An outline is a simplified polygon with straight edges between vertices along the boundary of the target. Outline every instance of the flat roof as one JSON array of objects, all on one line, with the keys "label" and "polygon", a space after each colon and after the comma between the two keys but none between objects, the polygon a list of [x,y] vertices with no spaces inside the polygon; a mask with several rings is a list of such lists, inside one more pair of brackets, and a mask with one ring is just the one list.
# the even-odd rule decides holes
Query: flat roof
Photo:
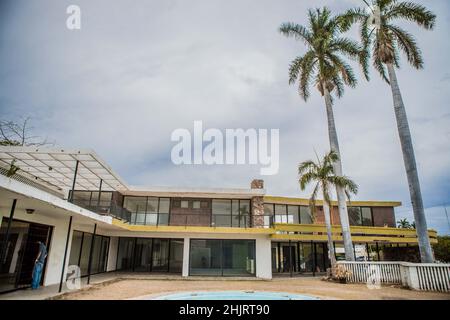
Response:
[{"label": "flat roof", "polygon": [[202,188],[162,187],[130,186],[128,190],[120,192],[124,195],[131,196],[139,196],[182,197],[200,198],[205,197],[228,198],[235,198],[246,199],[255,196],[264,196],[265,192],[265,189],[225,188]]},{"label": "flat roof", "polygon": [[75,187],[76,190],[98,190],[100,186],[100,180],[102,180],[102,190],[108,191],[123,190],[129,189],[126,184],[93,150],[85,149],[74,150],[58,148],[10,146],[0,146],[0,165],[5,168],[8,168],[13,160],[15,160],[15,164],[19,169],[18,174],[22,171],[51,185],[63,190],[71,190],[75,171],[76,163],[77,159],[79,162]]}]

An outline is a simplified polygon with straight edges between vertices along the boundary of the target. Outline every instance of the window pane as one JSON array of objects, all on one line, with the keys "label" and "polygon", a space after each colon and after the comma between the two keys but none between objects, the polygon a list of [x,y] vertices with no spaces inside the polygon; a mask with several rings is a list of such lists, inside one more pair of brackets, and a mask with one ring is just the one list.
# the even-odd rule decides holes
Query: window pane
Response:
[{"label": "window pane", "polygon": [[[157,225],[158,214],[154,213],[151,213],[146,215],[146,219],[145,224],[148,225]],[[137,221],[136,224],[138,224]]]},{"label": "window pane", "polygon": [[350,225],[360,225],[362,224],[361,217],[361,211],[360,207],[348,207],[348,212]]},{"label": "window pane", "polygon": [[189,201],[185,200],[182,200],[181,203],[181,208],[188,208],[189,206]]},{"label": "window pane", "polygon": [[159,213],[169,213],[170,203],[170,198],[160,198],[159,203]]},{"label": "window pane", "polygon": [[221,240],[191,240],[190,259],[190,275],[211,275],[222,276],[222,259]]},{"label": "window pane", "polygon": [[83,242],[81,256],[80,264],[81,274],[83,276],[88,274],[88,266],[90,251],[92,239],[92,234],[86,233],[84,233],[84,237]]},{"label": "window pane", "polygon": [[250,276],[255,274],[255,245],[254,241],[248,240],[223,240],[223,275],[236,276]]},{"label": "window pane", "polygon": [[79,255],[80,255],[82,239],[83,233],[78,231],[73,231],[73,234],[71,246],[69,261],[69,265],[75,265],[79,266]]},{"label": "window pane", "polygon": [[154,239],[153,242],[153,252],[152,271],[162,271],[167,272],[168,270],[169,248],[169,240],[167,239]]},{"label": "window pane", "polygon": [[183,252],[183,240],[173,240],[173,238],[170,242],[170,257],[169,268],[169,272],[173,272],[180,273],[182,272]]},{"label": "window pane", "polygon": [[145,223],[145,214],[143,213],[138,213],[140,214],[135,214],[135,224],[137,224],[141,225]]},{"label": "window pane", "polygon": [[230,215],[231,213],[231,200],[218,200],[214,199],[213,201],[212,199],[212,213],[215,214]]},{"label": "window pane", "polygon": [[131,269],[132,267],[132,263],[134,247],[134,238],[120,238],[119,241],[119,247],[117,261],[117,270],[124,270]]},{"label": "window pane", "polygon": [[298,206],[296,206],[288,205],[288,223],[292,223],[297,224],[299,223],[299,219]]},{"label": "window pane", "polygon": [[164,214],[160,213],[159,216],[158,225],[168,225],[169,219],[169,214]]},{"label": "window pane", "polygon": [[91,274],[94,274],[99,272],[100,257],[102,242],[102,238],[99,234],[94,237],[94,241],[92,253],[91,270]]},{"label": "window pane", "polygon": [[147,203],[147,213],[157,213],[158,211],[158,198],[156,197],[149,197]]},{"label": "window pane", "polygon": [[239,200],[232,200],[232,215],[234,215],[238,216],[239,214]]},{"label": "window pane", "polygon": [[282,205],[276,204],[275,207],[275,222],[278,223],[287,223],[287,216],[286,209],[286,205]]},{"label": "window pane", "polygon": [[212,225],[218,227],[222,226],[223,227],[227,227],[231,226],[231,200],[219,200],[214,199],[213,201],[212,199],[212,215],[213,213],[212,220]]},{"label": "window pane", "polygon": [[373,226],[372,215],[372,213],[371,208],[365,207],[366,208],[361,208],[362,214],[362,225],[367,226]]},{"label": "window pane", "polygon": [[303,224],[312,224],[312,220],[310,208],[306,206],[301,206],[300,209],[300,223]]},{"label": "window pane", "polygon": [[151,253],[152,243],[152,239],[137,238],[136,243],[136,247],[134,251],[134,256],[133,260],[134,264],[134,271],[141,272],[149,272],[151,269],[152,258]]},{"label": "window pane", "polygon": [[200,201],[193,201],[193,209],[200,209]]},{"label": "window pane", "polygon": [[250,213],[250,200],[240,200],[240,214],[243,215],[249,215]]},{"label": "window pane", "polygon": [[239,200],[232,200],[232,217],[231,219],[232,223],[232,227],[239,227],[240,225],[239,208]]},{"label": "window pane", "polygon": [[125,197],[124,200],[124,208],[131,212],[132,213],[140,213],[144,214],[146,209],[146,198],[144,197]]},{"label": "window pane", "polygon": [[272,204],[264,204],[264,214],[267,215],[273,215],[274,213],[274,205]]}]

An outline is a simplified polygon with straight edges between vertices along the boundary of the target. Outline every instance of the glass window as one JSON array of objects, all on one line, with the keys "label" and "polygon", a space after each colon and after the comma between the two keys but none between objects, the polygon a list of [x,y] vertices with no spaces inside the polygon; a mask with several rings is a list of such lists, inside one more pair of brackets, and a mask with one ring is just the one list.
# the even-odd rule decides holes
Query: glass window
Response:
[{"label": "glass window", "polygon": [[240,214],[243,215],[249,215],[250,213],[250,200],[240,200]]},{"label": "glass window", "polygon": [[147,201],[147,213],[157,213],[158,211],[158,198],[156,197],[149,197]]},{"label": "glass window", "polygon": [[275,223],[287,223],[287,218],[286,205],[275,204]]},{"label": "glass window", "polygon": [[176,240],[172,239],[171,241],[170,239],[170,255],[169,268],[169,272],[173,272],[180,273],[182,272],[183,256],[183,240]]},{"label": "glass window", "polygon": [[251,206],[250,200],[240,200],[239,202],[240,222],[239,227],[243,227],[246,228],[250,226],[250,211],[251,209],[250,204]]},{"label": "glass window", "polygon": [[181,203],[181,208],[189,208],[189,201],[185,200],[182,200]]},{"label": "glass window", "polygon": [[274,205],[272,204],[264,204],[264,214],[267,215],[273,215],[274,213]]},{"label": "glass window", "polygon": [[[147,213],[145,219],[146,219],[145,222],[146,225],[157,225],[158,221],[158,214],[154,213]],[[139,224],[137,221],[136,224]]]},{"label": "glass window", "polygon": [[160,213],[158,217],[158,225],[168,225],[169,221],[169,214],[164,214]]},{"label": "glass window", "polygon": [[248,240],[223,240],[222,248],[223,254],[222,260],[223,268],[223,276],[246,276],[254,275],[256,266],[255,261],[255,245],[254,241]]},{"label": "glass window", "polygon": [[348,212],[350,225],[362,225],[361,216],[361,208],[359,207],[348,207]]},{"label": "glass window", "polygon": [[168,270],[169,252],[169,239],[153,239],[153,252],[152,271],[163,271],[167,272]]},{"label": "glass window", "polygon": [[193,202],[193,209],[200,209],[200,201],[196,201],[198,200],[194,201]]},{"label": "glass window", "polygon": [[135,214],[135,224],[142,225],[145,223],[145,218],[146,218],[144,213],[139,213]]},{"label": "glass window", "polygon": [[231,226],[231,200],[223,200],[215,199],[213,200],[212,201],[212,210],[213,218],[212,216],[213,222],[212,220],[213,226],[221,227],[220,226],[224,227]]},{"label": "glass window", "polygon": [[119,238],[119,246],[117,260],[117,270],[127,270],[132,268],[133,257],[134,253],[134,243],[135,239],[133,238]]},{"label": "glass window", "polygon": [[289,223],[298,224],[299,222],[299,207],[297,206],[292,205],[288,205],[287,210],[288,208],[288,213],[287,222]]},{"label": "glass window", "polygon": [[300,206],[300,223],[303,224],[311,224],[313,223],[312,219],[311,212],[310,208],[307,206]]},{"label": "glass window", "polygon": [[136,247],[134,251],[134,256],[133,260],[134,264],[134,270],[138,272],[147,272],[151,271],[152,255],[151,256],[152,244],[152,239],[138,238],[136,241]]},{"label": "glass window", "polygon": [[169,214],[170,204],[170,198],[160,198],[159,201],[159,213]]},{"label": "glass window", "polygon": [[[190,265],[190,275],[201,275],[222,276],[222,257],[221,240],[191,240],[190,253],[190,257],[189,261]],[[214,206],[214,200],[213,202],[213,208]]]},{"label": "glass window", "polygon": [[92,234],[86,233],[84,233],[82,248],[81,255],[80,263],[81,275],[83,276],[88,274],[88,267],[90,251],[92,239]]},{"label": "glass window", "polygon": [[69,261],[69,265],[74,265],[79,266],[79,260],[81,249],[83,234],[82,232],[78,231],[73,231],[72,243],[71,244],[70,254]]},{"label": "glass window", "polygon": [[365,208],[361,208],[362,218],[362,225],[365,226],[373,226],[372,213],[372,211],[370,207],[363,207]]},{"label": "glass window", "polygon": [[232,227],[239,227],[240,225],[239,204],[239,200],[232,200]]},{"label": "glass window", "polygon": [[220,276],[223,275],[234,276],[245,276],[254,275],[256,263],[255,258],[255,242],[252,240],[191,240],[190,263],[190,275]]},{"label": "glass window", "polygon": [[146,210],[146,197],[130,197],[126,196],[124,199],[124,208],[131,212],[132,213],[140,213],[145,214]]}]

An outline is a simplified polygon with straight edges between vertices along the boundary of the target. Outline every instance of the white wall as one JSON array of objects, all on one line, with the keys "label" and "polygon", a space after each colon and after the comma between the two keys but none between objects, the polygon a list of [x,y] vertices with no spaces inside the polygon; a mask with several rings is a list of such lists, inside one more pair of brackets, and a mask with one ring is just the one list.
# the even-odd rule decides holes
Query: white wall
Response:
[{"label": "white wall", "polygon": [[261,237],[256,239],[256,276],[259,278],[268,279],[272,279],[272,272],[271,249],[271,242],[270,238],[266,237]]}]

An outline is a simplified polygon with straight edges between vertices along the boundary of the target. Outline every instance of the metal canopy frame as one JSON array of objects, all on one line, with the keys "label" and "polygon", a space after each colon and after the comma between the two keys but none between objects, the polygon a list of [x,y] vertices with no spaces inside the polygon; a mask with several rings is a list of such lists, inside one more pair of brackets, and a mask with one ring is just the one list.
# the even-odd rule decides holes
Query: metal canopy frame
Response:
[{"label": "metal canopy frame", "polygon": [[63,190],[73,190],[73,185],[75,172],[76,170],[76,179],[74,189],[77,190],[89,191],[102,189],[104,191],[116,191],[129,189],[125,182],[93,151],[88,149],[80,150],[72,150],[52,148],[42,148],[15,146],[0,146],[0,165],[4,167],[9,167],[14,159],[14,165],[20,168],[19,173],[24,172]]}]

